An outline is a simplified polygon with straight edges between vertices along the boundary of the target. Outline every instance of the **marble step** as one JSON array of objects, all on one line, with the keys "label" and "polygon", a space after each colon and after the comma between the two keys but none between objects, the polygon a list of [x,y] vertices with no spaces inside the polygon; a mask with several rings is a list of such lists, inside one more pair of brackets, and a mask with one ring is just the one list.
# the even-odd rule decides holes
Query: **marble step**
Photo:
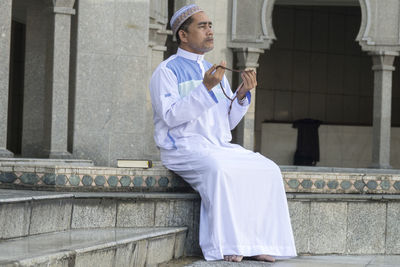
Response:
[{"label": "marble step", "polygon": [[18,239],[8,240],[0,242],[0,266],[10,267],[15,266],[66,266],[70,267],[75,266],[102,266],[106,267],[119,266],[156,266],[161,263],[183,256],[183,252],[187,228],[181,227],[168,228],[114,228],[92,229],[78,229],[59,232],[36,235]]},{"label": "marble step", "polygon": [[0,189],[0,241],[5,240],[47,233],[77,229],[87,229],[121,227],[125,228],[150,227],[188,227],[185,248],[185,253],[191,255],[199,253],[198,238],[200,203],[200,199],[197,194],[179,193],[162,193],[106,192],[91,193],[77,192],[72,193],[56,192],[21,190]]},{"label": "marble step", "polygon": [[[19,237],[30,236],[47,232],[81,229],[108,228],[113,227],[133,228],[142,227],[188,227],[187,236],[185,242],[185,256],[201,255],[199,244],[200,198],[198,194],[180,193],[145,193],[123,192],[76,192],[70,193],[18,190],[8,190],[0,189],[0,239],[4,240]],[[400,194],[319,194],[287,193],[288,204],[297,251],[299,255],[354,254],[360,255],[379,254],[393,255],[400,253]]]}]

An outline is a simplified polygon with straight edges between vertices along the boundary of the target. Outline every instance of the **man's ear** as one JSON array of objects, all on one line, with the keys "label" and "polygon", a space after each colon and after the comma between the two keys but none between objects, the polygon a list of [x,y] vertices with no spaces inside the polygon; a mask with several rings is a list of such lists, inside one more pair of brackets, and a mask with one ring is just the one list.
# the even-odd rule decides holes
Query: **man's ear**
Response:
[{"label": "man's ear", "polygon": [[178,34],[181,41],[181,42],[186,43],[187,41],[187,32],[185,32],[185,31],[181,29],[182,30],[179,30]]}]

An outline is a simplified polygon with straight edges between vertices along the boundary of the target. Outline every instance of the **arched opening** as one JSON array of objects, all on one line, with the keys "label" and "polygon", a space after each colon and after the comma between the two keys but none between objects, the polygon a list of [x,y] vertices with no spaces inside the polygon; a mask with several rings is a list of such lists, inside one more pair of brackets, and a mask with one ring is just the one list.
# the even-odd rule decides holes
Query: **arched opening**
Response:
[{"label": "arched opening", "polygon": [[[52,3],[47,1],[34,1],[12,0],[12,16],[10,51],[8,109],[8,121],[4,128],[7,130],[7,149],[19,157],[47,158],[50,154],[50,144],[54,130],[53,118],[57,117],[57,120],[62,121],[61,116],[69,117],[70,121],[65,118],[65,123],[58,123],[63,126],[68,123],[71,127],[73,116],[65,115],[60,113],[53,117],[54,107],[64,107],[69,105],[69,112],[71,113],[74,101],[67,102],[69,97],[61,97],[55,101],[52,95],[59,96],[59,92],[54,93],[52,89],[61,79],[64,87],[74,86],[73,80],[68,84],[65,80],[69,79],[68,75],[63,76],[59,73],[60,77],[55,77],[53,65],[58,66],[63,64],[53,63],[56,57],[52,54],[60,54],[70,52],[59,44],[65,40],[60,37],[55,38],[55,15],[51,7]],[[72,128],[68,137],[60,138],[59,142],[71,143]],[[70,31],[68,26],[58,31],[65,33],[64,29]],[[53,39],[57,39],[59,43],[55,44]],[[67,65],[70,61],[63,60]],[[73,65],[70,73],[73,75]],[[72,40],[76,39],[75,33]]]},{"label": "arched opening", "polygon": [[351,167],[368,167],[371,161],[371,141],[370,132],[372,123],[373,97],[373,73],[371,69],[372,64],[370,56],[363,52],[356,39],[361,23],[361,11],[358,1],[329,1],[329,4],[322,5],[328,1],[320,1],[321,5],[316,5],[317,1],[294,1],[278,0],[274,7],[272,22],[277,40],[266,53],[260,56],[256,109],[256,149],[281,165],[292,165],[297,139],[297,129],[293,128],[293,122],[306,118],[322,121],[323,125],[319,129],[320,155],[319,166]]}]

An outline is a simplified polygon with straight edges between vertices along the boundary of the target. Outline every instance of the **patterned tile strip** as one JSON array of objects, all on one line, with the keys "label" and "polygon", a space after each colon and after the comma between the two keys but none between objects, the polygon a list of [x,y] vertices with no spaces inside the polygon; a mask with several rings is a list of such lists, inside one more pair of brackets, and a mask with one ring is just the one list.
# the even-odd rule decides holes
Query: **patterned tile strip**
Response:
[{"label": "patterned tile strip", "polygon": [[[86,167],[76,168],[54,167],[49,168],[37,167],[7,166],[9,167],[0,167],[0,186],[5,186],[16,185],[28,187],[34,187],[53,188],[77,190],[132,190],[150,190],[161,191],[177,189],[185,191],[191,187],[179,177],[172,172],[165,169],[149,169],[145,170],[96,167]],[[400,175],[388,174],[383,175],[379,174],[376,175],[355,173],[347,173],[283,172],[283,176],[286,192],[323,193],[360,193],[383,194],[400,194]]]}]

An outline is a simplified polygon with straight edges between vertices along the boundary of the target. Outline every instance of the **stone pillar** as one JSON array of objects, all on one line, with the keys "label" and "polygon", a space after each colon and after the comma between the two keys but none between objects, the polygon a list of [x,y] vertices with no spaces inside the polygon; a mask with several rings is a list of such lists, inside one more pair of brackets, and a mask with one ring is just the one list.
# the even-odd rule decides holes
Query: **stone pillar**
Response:
[{"label": "stone pillar", "polygon": [[46,125],[47,137],[46,147],[49,158],[70,158],[71,154],[67,151],[68,131],[68,109],[69,87],[69,72],[70,50],[71,16],[75,14],[73,7],[75,0],[55,0],[53,10],[53,29],[51,41],[49,58],[52,59],[48,69],[50,74],[47,83],[48,87],[47,90],[49,99],[46,99],[49,107],[47,118],[49,124]]},{"label": "stone pillar", "polygon": [[[254,130],[255,122],[255,106],[256,92],[256,88],[251,90],[252,96],[250,106],[246,114],[236,129],[236,141],[245,148],[250,150],[254,150],[255,140]],[[264,50],[256,48],[236,48],[233,50],[236,55],[237,59],[237,63],[236,68],[241,70],[250,69],[256,70],[259,65],[258,64],[259,55],[265,52]],[[241,82],[241,78],[239,77],[239,85]],[[231,89],[236,90],[236,87]]]},{"label": "stone pillar", "polygon": [[[149,24],[148,57],[148,68],[147,72],[149,76],[148,79],[150,81],[151,76],[156,68],[164,59],[164,53],[167,49],[166,42],[168,35],[172,35],[172,30],[167,30],[168,16],[168,2],[166,1],[151,0],[150,3]],[[145,124],[146,132],[146,148],[144,151],[144,156],[154,160],[159,160],[159,151],[155,143],[153,135],[154,130],[153,119],[153,114],[151,101],[150,90],[146,90],[146,126]]]},{"label": "stone pillar", "polygon": [[49,44],[49,33],[51,29],[50,24],[50,14],[52,17],[52,12],[47,4],[42,1],[27,1],[26,20],[25,53],[23,107],[22,139],[21,156],[24,157],[37,158],[35,157],[43,158],[47,157],[49,153],[45,153],[44,140],[45,135],[44,124],[48,120],[45,116],[45,109],[46,87],[46,80],[48,71],[46,69],[48,48]]},{"label": "stone pillar", "polygon": [[390,149],[391,113],[392,73],[394,69],[393,64],[394,58],[399,55],[400,47],[400,30],[399,17],[400,1],[392,0],[388,1],[372,0],[359,0],[361,9],[362,19],[359,32],[356,39],[361,46],[362,50],[368,52],[372,56],[374,77],[373,126],[372,161],[372,167],[379,168],[390,168]]},{"label": "stone pillar", "polygon": [[166,29],[168,21],[168,1],[163,1],[151,0],[150,3],[149,26],[149,47],[151,50],[150,72],[152,73],[159,64],[163,61],[164,57],[164,53],[167,49],[165,44],[168,35],[172,35],[172,31]]},{"label": "stone pillar", "polygon": [[12,12],[12,0],[2,0],[0,3],[0,126],[0,157],[13,157],[13,153],[6,149],[7,143],[7,130],[8,108],[9,79],[10,51],[11,34]]},{"label": "stone pillar", "polygon": [[400,54],[397,52],[393,52],[378,51],[368,53],[372,56],[373,64],[372,70],[374,71],[374,91],[373,114],[373,125],[372,160],[372,168],[391,168],[390,164],[391,118],[392,86],[392,73],[396,68],[393,66],[394,58]]}]

